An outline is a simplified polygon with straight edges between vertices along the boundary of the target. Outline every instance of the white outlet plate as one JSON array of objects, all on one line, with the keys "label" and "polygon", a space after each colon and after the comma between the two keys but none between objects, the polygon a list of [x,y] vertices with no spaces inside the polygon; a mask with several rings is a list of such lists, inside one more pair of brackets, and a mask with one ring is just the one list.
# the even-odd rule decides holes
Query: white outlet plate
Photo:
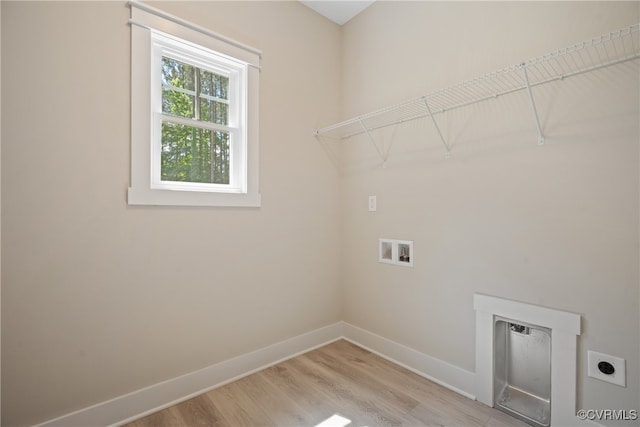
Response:
[{"label": "white outlet plate", "polygon": [[[626,388],[626,378],[625,359],[593,351],[588,351],[588,376],[597,379],[615,384]],[[598,368],[598,364],[601,362],[607,362],[614,366],[615,372],[609,375],[602,373]]]},{"label": "white outlet plate", "polygon": [[368,204],[368,211],[371,212],[375,212],[377,209],[377,197],[374,195],[370,196],[369,195]]}]

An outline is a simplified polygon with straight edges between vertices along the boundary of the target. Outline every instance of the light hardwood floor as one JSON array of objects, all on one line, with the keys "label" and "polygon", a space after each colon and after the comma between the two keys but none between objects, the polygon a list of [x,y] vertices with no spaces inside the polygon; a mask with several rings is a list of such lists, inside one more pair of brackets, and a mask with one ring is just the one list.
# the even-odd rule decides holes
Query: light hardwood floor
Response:
[{"label": "light hardwood floor", "polygon": [[125,427],[153,427],[214,426],[219,427],[272,426],[313,427],[335,414],[352,420],[348,427],[403,426],[453,427],[530,427],[505,414],[464,397],[344,340],[341,340],[286,361],[129,424]]}]

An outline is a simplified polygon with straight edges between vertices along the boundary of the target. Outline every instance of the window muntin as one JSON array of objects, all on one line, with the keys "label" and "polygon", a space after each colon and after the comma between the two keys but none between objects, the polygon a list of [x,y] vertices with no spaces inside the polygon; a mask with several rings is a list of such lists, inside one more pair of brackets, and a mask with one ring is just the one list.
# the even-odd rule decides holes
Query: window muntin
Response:
[{"label": "window muntin", "polygon": [[198,68],[173,58],[162,56],[162,109],[163,113],[192,118],[196,120],[205,121],[223,125],[228,125],[229,101],[229,76]]}]

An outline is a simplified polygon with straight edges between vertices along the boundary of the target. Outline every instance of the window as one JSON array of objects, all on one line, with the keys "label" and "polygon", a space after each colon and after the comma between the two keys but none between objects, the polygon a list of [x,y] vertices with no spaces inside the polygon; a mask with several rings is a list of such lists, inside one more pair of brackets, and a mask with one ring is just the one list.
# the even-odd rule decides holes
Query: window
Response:
[{"label": "window", "polygon": [[246,127],[245,100],[246,64],[238,63],[212,52],[156,32],[152,32],[152,107],[154,119],[152,135],[152,188],[182,191],[201,191],[246,193],[246,176],[243,155],[245,140],[243,131]]},{"label": "window", "polygon": [[212,206],[260,206],[260,197],[257,187],[257,94],[259,54],[247,47],[143,4],[132,2],[132,160],[131,186],[128,193],[128,204]]}]

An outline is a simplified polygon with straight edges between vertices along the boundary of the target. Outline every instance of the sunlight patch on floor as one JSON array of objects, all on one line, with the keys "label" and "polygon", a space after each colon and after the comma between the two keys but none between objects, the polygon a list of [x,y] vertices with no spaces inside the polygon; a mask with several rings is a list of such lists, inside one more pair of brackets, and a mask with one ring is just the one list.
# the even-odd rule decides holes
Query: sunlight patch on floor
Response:
[{"label": "sunlight patch on floor", "polygon": [[332,415],[332,416],[318,424],[314,427],[344,427],[351,423],[351,420],[348,419],[337,414]]}]

